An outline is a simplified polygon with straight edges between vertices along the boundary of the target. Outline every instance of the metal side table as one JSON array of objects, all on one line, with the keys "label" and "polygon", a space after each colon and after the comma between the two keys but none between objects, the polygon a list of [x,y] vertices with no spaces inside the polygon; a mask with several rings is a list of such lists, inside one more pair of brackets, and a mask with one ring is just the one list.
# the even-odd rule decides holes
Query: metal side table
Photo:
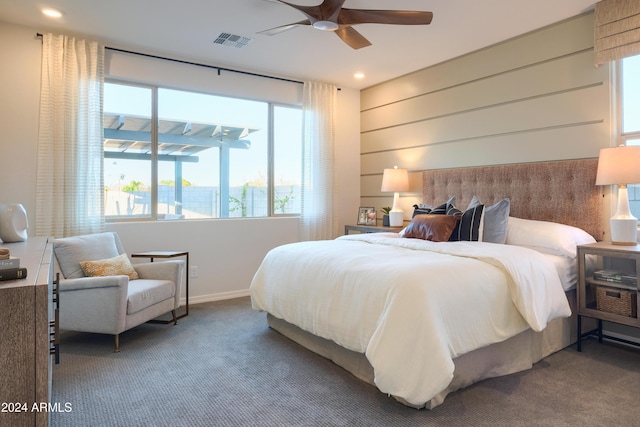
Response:
[{"label": "metal side table", "polygon": [[[177,320],[178,319],[188,316],[189,312],[189,251],[149,251],[145,252],[142,252],[131,254],[131,258],[150,258],[150,261],[153,262],[155,258],[162,258],[164,259],[177,257],[184,256],[186,257],[186,280],[185,284],[186,292],[186,302],[185,307],[186,311],[182,314],[177,316]],[[161,321],[164,323],[169,323],[172,321]]]}]

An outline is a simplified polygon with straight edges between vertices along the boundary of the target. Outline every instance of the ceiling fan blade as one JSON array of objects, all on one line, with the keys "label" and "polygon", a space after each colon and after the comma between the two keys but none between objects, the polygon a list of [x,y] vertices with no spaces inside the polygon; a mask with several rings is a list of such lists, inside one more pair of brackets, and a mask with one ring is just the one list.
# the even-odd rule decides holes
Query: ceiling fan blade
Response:
[{"label": "ceiling fan blade", "polygon": [[305,20],[295,23],[289,24],[272,28],[258,32],[257,34],[267,35],[270,36],[278,34],[284,32],[302,25],[311,25],[310,20]]},{"label": "ceiling fan blade", "polygon": [[354,49],[358,49],[366,47],[371,45],[371,42],[370,42],[356,30],[348,26],[342,26],[334,32],[349,46]]},{"label": "ceiling fan blade", "polygon": [[346,0],[324,0],[318,7],[320,10],[321,16],[317,19],[323,20],[327,20],[331,21],[336,22],[344,4]]},{"label": "ceiling fan blade", "polygon": [[431,23],[433,16],[433,12],[419,11],[403,11],[381,10],[343,9],[342,8],[338,20],[339,25],[352,25],[368,23],[407,25],[426,25]]},{"label": "ceiling fan blade", "polygon": [[324,0],[320,5],[312,6],[307,6],[299,5],[280,0],[272,0],[272,1],[290,6],[304,14],[312,23],[319,20],[321,21],[325,20],[336,21],[342,7],[342,6],[346,0]]}]

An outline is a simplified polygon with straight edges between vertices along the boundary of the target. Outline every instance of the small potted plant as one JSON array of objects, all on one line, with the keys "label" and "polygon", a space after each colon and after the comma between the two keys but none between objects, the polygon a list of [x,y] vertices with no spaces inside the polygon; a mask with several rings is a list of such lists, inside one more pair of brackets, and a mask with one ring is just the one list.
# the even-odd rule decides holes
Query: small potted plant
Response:
[{"label": "small potted plant", "polygon": [[389,212],[390,212],[392,208],[390,207],[384,207],[380,209],[383,214],[383,226],[390,226],[389,216]]}]

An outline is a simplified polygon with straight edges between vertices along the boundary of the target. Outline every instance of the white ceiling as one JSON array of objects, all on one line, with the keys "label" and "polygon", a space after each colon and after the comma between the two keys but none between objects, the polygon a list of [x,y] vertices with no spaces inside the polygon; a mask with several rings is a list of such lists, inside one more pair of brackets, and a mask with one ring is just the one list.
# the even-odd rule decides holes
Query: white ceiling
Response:
[{"label": "white ceiling", "polygon": [[[354,27],[374,45],[358,50],[349,49],[336,35],[306,27],[299,27],[273,36],[259,35],[259,31],[303,20],[304,16],[292,8],[267,0],[0,0],[0,20],[30,26],[41,32],[51,31],[85,35],[104,42],[108,46],[248,71],[303,80],[314,80],[334,83],[344,87],[360,89],[479,49],[591,10],[595,0],[346,0],[344,7],[351,8],[431,11],[434,15],[432,23],[426,26],[406,26],[365,24]],[[240,49],[212,44],[214,40],[222,31],[253,39],[248,45]],[[39,10],[45,6],[59,9],[65,15],[56,21],[42,15]],[[288,0],[299,5],[318,5],[321,0]],[[367,76],[361,80],[353,78],[354,72],[362,72]]]}]

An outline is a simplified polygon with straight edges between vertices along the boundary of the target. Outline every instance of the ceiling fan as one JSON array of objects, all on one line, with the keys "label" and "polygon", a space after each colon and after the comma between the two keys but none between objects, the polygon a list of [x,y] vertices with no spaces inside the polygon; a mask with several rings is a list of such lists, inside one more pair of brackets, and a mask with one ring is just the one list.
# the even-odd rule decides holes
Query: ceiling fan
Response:
[{"label": "ceiling fan", "polygon": [[297,22],[269,29],[257,34],[274,35],[290,29],[305,25],[321,30],[334,32],[348,45],[355,50],[372,45],[368,40],[352,27],[354,25],[368,23],[406,25],[426,25],[431,23],[433,16],[433,12],[416,11],[373,10],[359,9],[348,9],[342,7],[346,0],[324,0],[321,4],[314,6],[302,6],[279,0],[269,0],[292,7],[305,15],[307,19]]}]

